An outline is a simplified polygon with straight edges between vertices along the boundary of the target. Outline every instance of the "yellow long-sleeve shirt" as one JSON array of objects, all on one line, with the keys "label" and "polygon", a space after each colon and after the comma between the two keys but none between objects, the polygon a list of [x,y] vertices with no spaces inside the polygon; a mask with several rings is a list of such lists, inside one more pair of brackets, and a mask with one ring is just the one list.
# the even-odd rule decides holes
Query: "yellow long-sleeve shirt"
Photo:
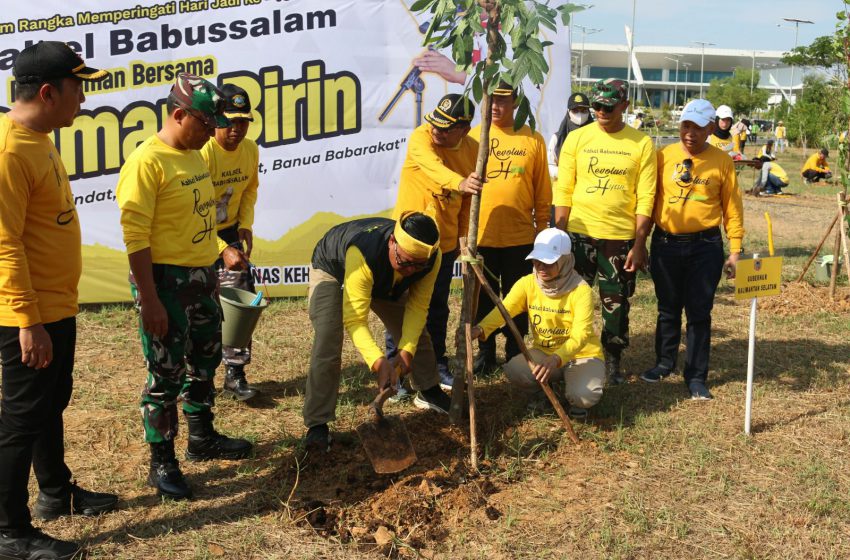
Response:
[{"label": "yellow long-sleeve shirt", "polygon": [[82,268],[80,225],[69,180],[59,153],[47,134],[28,129],[3,114],[0,118],[0,325],[21,328],[41,323],[50,323],[78,314],[78,284]]},{"label": "yellow long-sleeve shirt", "polygon": [[567,230],[601,239],[629,240],[635,237],[636,215],[652,217],[656,186],[656,153],[649,136],[628,126],[616,133],[609,134],[598,125],[590,125],[571,132],[563,145],[559,160],[558,180],[554,192],[554,206],[571,207]]},{"label": "yellow long-sleeve shirt", "polygon": [[830,169],[825,159],[824,159],[822,164],[819,163],[820,153],[816,152],[807,158],[801,170],[801,173],[806,171],[811,170],[823,173],[831,171]]},{"label": "yellow long-sleeve shirt", "polygon": [[[537,233],[548,227],[552,197],[551,179],[549,175],[545,143],[541,135],[525,125],[519,131],[494,126],[490,128],[490,147],[486,175],[487,183],[482,192],[479,219],[479,245],[486,247],[510,247],[532,243]],[[480,137],[480,125],[470,130],[470,136],[475,139]]]},{"label": "yellow long-sleeve shirt", "polygon": [[470,199],[458,190],[460,184],[475,168],[479,143],[469,136],[464,137],[456,147],[446,148],[435,146],[432,142],[430,132],[431,125],[426,123],[416,128],[409,138],[407,154],[401,171],[397,200],[392,217],[396,221],[404,211],[424,211],[432,204],[435,210],[434,217],[440,233],[440,248],[443,253],[454,251],[458,244],[458,237],[466,235],[468,224]]},{"label": "yellow long-sleeve shirt", "polygon": [[775,130],[775,137],[778,139],[785,139],[786,137],[786,127],[784,126],[777,126]]},{"label": "yellow long-sleeve shirt", "polygon": [[[347,249],[345,256],[345,273],[343,287],[343,322],[355,346],[371,369],[378,359],[384,356],[384,352],[375,341],[368,326],[368,317],[370,309],[374,279],[373,274],[362,253],[357,247],[352,246]],[[414,355],[427,318],[428,309],[434,285],[443,255],[438,253],[433,267],[423,278],[408,287],[408,299],[406,303],[401,338],[398,342],[398,348]],[[396,271],[394,277],[394,284],[402,278]]]},{"label": "yellow long-sleeve shirt", "polygon": [[192,267],[211,266],[218,257],[216,234],[216,200],[209,169],[198,151],[173,149],[154,135],[143,142],[127,159],[121,170],[116,191],[127,252],[131,254],[150,247],[153,263]]},{"label": "yellow long-sleeve shirt", "polygon": [[[252,229],[254,218],[254,210],[257,199],[259,154],[257,145],[252,139],[244,138],[234,151],[226,150],[212,137],[200,151],[201,156],[208,165],[217,203],[216,208],[217,230],[227,229],[237,223],[240,229]],[[227,247],[227,243],[218,238],[218,251],[222,251]]]},{"label": "yellow long-sleeve shirt", "polygon": [[[658,189],[654,214],[654,222],[665,231],[674,234],[681,234],[699,232],[723,224],[732,252],[740,252],[744,234],[742,197],[738,184],[733,161],[720,149],[710,145],[697,155],[688,155],[680,142],[663,148],[658,154]],[[681,177],[685,169],[683,160],[692,159],[691,182],[682,181]]]},{"label": "yellow long-sleeve shirt", "polygon": [[[515,283],[504,300],[504,306],[512,317],[528,311],[534,346],[548,355],[557,354],[563,364],[575,359],[603,357],[601,343],[592,326],[594,309],[592,290],[588,285],[583,284],[568,293],[556,298],[549,297],[542,292],[533,273],[523,277]],[[506,323],[498,309],[493,309],[479,324],[487,337]]]}]

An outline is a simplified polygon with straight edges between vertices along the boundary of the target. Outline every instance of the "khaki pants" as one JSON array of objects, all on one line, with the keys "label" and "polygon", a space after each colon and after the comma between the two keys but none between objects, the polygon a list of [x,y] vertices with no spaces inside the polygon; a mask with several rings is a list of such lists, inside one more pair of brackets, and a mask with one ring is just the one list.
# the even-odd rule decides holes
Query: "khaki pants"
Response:
[{"label": "khaki pants", "polygon": [[[342,318],[342,289],[338,281],[329,273],[310,267],[309,302],[309,315],[314,331],[314,336],[303,411],[304,421],[307,428],[334,421],[341,373],[341,356],[344,334]],[[427,330],[423,328],[412,365],[411,384],[414,390],[430,389],[439,383],[433,346]],[[395,340],[400,340],[404,316],[406,296],[396,301],[372,299],[371,310],[379,317]]]},{"label": "khaki pants", "polygon": [[[598,403],[602,396],[605,379],[605,370],[604,363],[596,358],[586,358],[572,361],[565,366],[556,370],[550,378],[550,382],[564,380],[564,390],[565,396],[570,404],[575,407],[587,409]],[[506,376],[513,385],[528,393],[533,393],[540,390],[540,385],[534,377],[523,355],[519,354],[505,364],[504,369]],[[545,353],[533,347],[530,352],[535,361],[540,361],[546,357]]]}]

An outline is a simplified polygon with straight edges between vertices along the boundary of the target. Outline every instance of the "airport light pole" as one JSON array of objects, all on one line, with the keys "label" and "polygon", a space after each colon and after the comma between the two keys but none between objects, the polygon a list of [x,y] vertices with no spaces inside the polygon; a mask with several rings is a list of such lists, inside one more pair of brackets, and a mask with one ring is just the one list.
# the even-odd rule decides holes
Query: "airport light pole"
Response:
[{"label": "airport light pole", "polygon": [[688,70],[691,65],[692,67],[692,63],[684,62],[683,61],[682,65],[685,69],[685,86],[684,97],[685,101],[687,100],[688,96]]},{"label": "airport light pole", "polygon": [[[798,40],[799,26],[801,23],[806,24],[814,24],[814,22],[809,20],[805,20],[794,18],[782,18],[785,22],[793,23],[795,28],[795,34],[794,51],[798,46]],[[792,63],[791,68],[791,72],[789,90],[789,99],[793,94],[793,83],[795,67]],[[777,26],[782,27],[778,24]],[[796,101],[796,97],[794,100]]]},{"label": "airport light pole", "polygon": [[581,84],[581,76],[584,66],[585,39],[587,34],[591,34],[603,31],[602,29],[590,28],[580,25],[575,25],[575,27],[581,30],[582,34],[582,46],[580,58],[580,64],[578,76],[578,83]]},{"label": "airport light pole", "polygon": [[[574,34],[573,30],[574,26],[575,16],[570,18],[570,24],[569,28],[570,32],[570,39],[571,45],[573,40]],[[583,4],[579,3],[575,4],[585,10],[588,10],[595,6],[592,4]],[[579,85],[580,83],[580,76],[581,68],[579,68],[579,72],[576,75],[576,84]],[[583,53],[583,47],[582,49],[582,55]]]},{"label": "airport light pole", "polygon": [[704,64],[705,46],[715,46],[715,44],[710,42],[698,41],[691,41],[694,43],[702,46],[701,60],[700,83],[700,98],[704,97],[703,96],[704,78]]},{"label": "airport light pole", "polygon": [[678,79],[678,72],[680,60],[679,60],[682,55],[674,55],[676,58],[665,57],[665,59],[672,61],[676,63],[675,79],[674,86],[674,101],[673,103],[674,107],[678,105],[677,91]]}]

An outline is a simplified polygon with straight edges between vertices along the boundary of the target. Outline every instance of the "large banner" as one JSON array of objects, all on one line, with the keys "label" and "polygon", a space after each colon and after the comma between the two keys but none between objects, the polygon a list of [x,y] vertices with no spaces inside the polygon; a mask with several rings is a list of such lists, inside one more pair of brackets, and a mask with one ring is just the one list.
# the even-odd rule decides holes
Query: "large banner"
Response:
[{"label": "large banner", "polygon": [[[248,91],[256,117],[247,134],[260,145],[260,186],[255,219],[253,261],[257,266],[256,279],[272,296],[305,294],[310,257],[316,241],[334,224],[363,215],[388,215],[394,205],[408,134],[446,92],[462,92],[466,79],[442,53],[427,51],[420,45],[429,20],[408,10],[413,0],[184,0],[151,3],[128,0],[61,2],[57,0],[8,3],[0,17],[0,71],[6,85],[3,112],[14,102],[12,66],[21,48],[41,40],[65,40],[93,66],[110,70],[111,76],[102,82],[85,85],[86,102],[73,127],[58,130],[54,138],[71,179],[83,235],[83,275],[80,286],[81,302],[128,301],[127,265],[114,191],[120,166],[139,143],[158,130],[165,116],[165,100],[177,72],[184,71],[203,76],[218,84],[233,83]],[[546,33],[554,44],[546,50],[551,72],[541,90],[528,90],[538,121],[538,128],[547,139],[563,117],[569,89],[569,35],[565,27],[557,34]],[[434,70],[418,74],[411,62],[426,53]],[[475,47],[481,57],[482,36]]]}]

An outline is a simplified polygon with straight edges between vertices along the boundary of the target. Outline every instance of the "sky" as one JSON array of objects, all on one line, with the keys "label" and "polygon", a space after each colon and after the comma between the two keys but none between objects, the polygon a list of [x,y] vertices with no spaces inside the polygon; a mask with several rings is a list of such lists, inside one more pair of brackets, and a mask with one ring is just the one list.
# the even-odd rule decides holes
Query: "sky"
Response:
[{"label": "sky", "polygon": [[[573,24],[603,30],[597,33],[586,33],[585,42],[592,43],[625,44],[624,25],[631,26],[633,1],[636,5],[634,32],[636,46],[695,46],[692,41],[714,42],[718,48],[732,48],[788,51],[794,47],[795,33],[794,24],[783,21],[782,17],[814,21],[813,25],[799,24],[799,46],[810,44],[816,37],[834,34],[836,21],[835,13],[845,5],[841,0],[583,0],[570,0],[574,3],[593,4],[591,8],[574,15]],[[574,27],[574,41],[581,41],[581,31]],[[778,23],[789,27],[777,27]]]}]

